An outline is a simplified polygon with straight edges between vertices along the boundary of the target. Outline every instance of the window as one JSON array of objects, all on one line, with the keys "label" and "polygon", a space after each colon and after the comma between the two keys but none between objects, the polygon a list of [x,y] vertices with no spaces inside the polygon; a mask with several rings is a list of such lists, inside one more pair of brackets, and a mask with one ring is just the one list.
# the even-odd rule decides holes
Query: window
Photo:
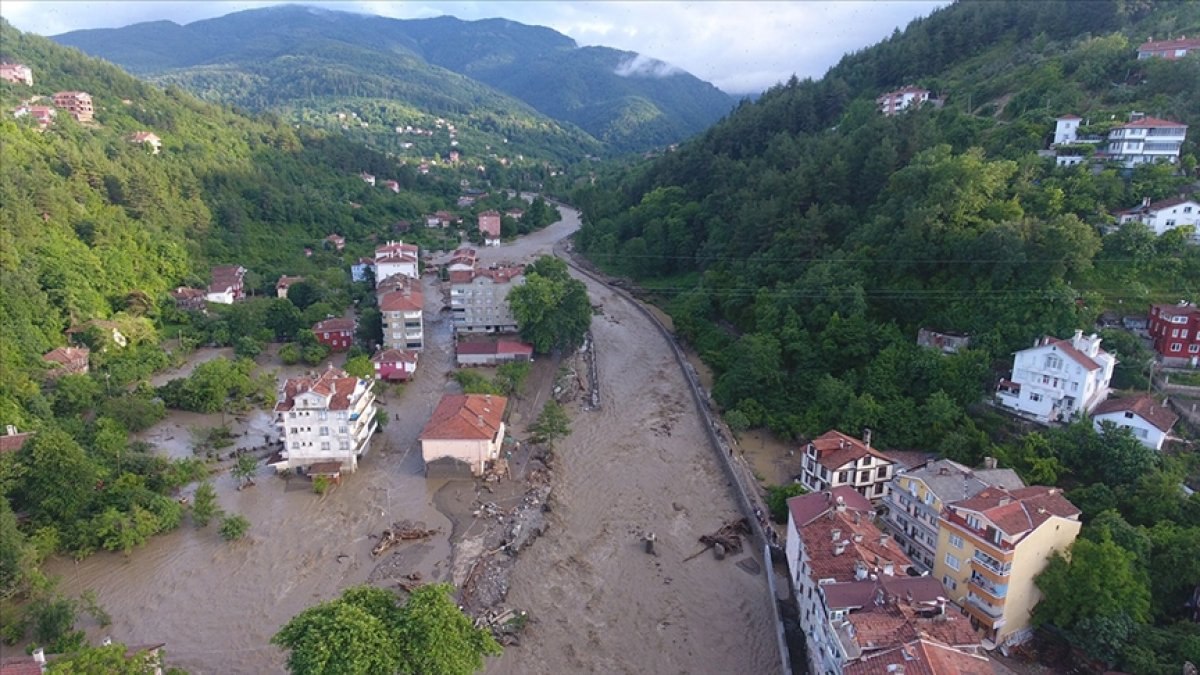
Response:
[{"label": "window", "polygon": [[869,454],[868,456],[865,456],[862,460],[862,466],[870,466],[872,462],[872,458]]},{"label": "window", "polygon": [[1182,351],[1182,343],[1172,343],[1170,346],[1170,352],[1178,352]]},{"label": "window", "polygon": [[1188,352],[1194,354],[1200,353],[1200,345],[1194,344],[1189,345]]},{"label": "window", "polygon": [[950,545],[958,549],[963,549],[964,541],[961,536],[951,534],[949,537],[949,541]]},{"label": "window", "polygon": [[348,440],[342,440],[339,445],[340,449],[344,450],[348,450],[350,448],[350,444]]},{"label": "window", "polygon": [[958,571],[960,568],[960,562],[958,558],[948,552],[945,557],[945,564],[953,570]]},{"label": "window", "polygon": [[942,582],[945,587],[951,590],[956,590],[957,586],[957,582],[950,575],[944,575]]},{"label": "window", "polygon": [[1059,356],[1051,354],[1046,356],[1044,363],[1046,369],[1056,370],[1061,369],[1063,361]]},{"label": "window", "polygon": [[319,434],[322,436],[328,436],[329,434],[329,427],[322,426],[320,429]]},{"label": "window", "polygon": [[869,482],[870,478],[870,471],[862,471],[859,475],[859,482],[864,483]]},{"label": "window", "polygon": [[850,478],[850,471],[842,471],[838,473],[837,483],[843,484],[849,482]]},{"label": "window", "polygon": [[1172,329],[1171,334],[1171,338],[1179,337],[1179,329]]},{"label": "window", "polygon": [[980,521],[976,516],[972,515],[968,515],[964,518],[969,526],[974,529],[983,529]]},{"label": "window", "polygon": [[1029,395],[1029,400],[1032,402],[1039,402],[1042,400],[1042,396],[1040,394],[1031,392]]},{"label": "window", "polygon": [[289,418],[294,418],[296,417],[296,413],[293,411],[288,413]]},{"label": "window", "polygon": [[882,479],[886,478],[887,472],[887,466],[880,466],[877,470],[876,475],[878,479]]},{"label": "window", "polygon": [[927,491],[924,497],[924,503],[928,506],[932,505],[933,501],[933,492]]},{"label": "window", "polygon": [[300,448],[300,442],[298,441],[292,441],[291,448],[296,449]]},{"label": "window", "polygon": [[326,410],[321,410],[319,411],[318,412],[318,419],[322,420],[326,419],[328,414]]},{"label": "window", "polygon": [[918,493],[918,489],[917,485],[915,481],[910,480],[908,483],[908,486],[910,494],[915,497]]},{"label": "window", "polygon": [[342,425],[343,426],[339,426],[339,434],[347,434],[348,432],[348,426]]},{"label": "window", "polygon": [[330,443],[327,441],[321,443],[321,450],[324,451],[329,451],[330,449]]}]

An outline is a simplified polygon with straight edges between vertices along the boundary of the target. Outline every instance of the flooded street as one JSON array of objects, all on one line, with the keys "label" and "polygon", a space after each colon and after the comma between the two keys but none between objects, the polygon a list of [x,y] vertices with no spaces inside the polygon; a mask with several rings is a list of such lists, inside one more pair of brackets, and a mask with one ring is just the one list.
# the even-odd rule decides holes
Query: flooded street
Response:
[{"label": "flooded street", "polygon": [[[594,412],[571,407],[573,434],[559,442],[549,531],[518,559],[507,604],[527,610],[533,619],[521,642],[487,665],[491,673],[774,673],[779,666],[764,579],[735,565],[757,557],[746,552],[719,562],[710,554],[683,561],[701,548],[698,539],[738,516],[733,495],[709,446],[683,378],[667,344],[646,319],[605,286],[587,282],[593,300],[605,308],[593,321],[602,407]],[[446,376],[453,369],[452,328],[442,309],[442,287],[426,276],[426,344],[415,380],[401,389],[385,386],[379,396],[390,422],[356,472],[322,498],[314,494],[307,479],[284,480],[261,468],[256,486],[240,491],[228,473],[214,477],[222,509],[247,516],[252,525],[246,540],[222,542],[214,525],[198,531],[188,521],[176,532],[155,538],[128,557],[101,552],[79,563],[60,559],[46,563],[47,573],[62,576],[62,591],[75,596],[91,588],[114,621],[106,630],[87,624],[93,642],[106,635],[127,643],[165,642],[168,662],[196,674],[284,672],[283,653],[268,642],[281,625],[308,606],[337,596],[344,587],[368,581],[378,561],[371,558],[372,534],[403,518],[442,530],[438,537],[404,549],[401,573],[419,572],[426,581],[451,580],[450,520],[435,508],[433,497],[445,482],[425,480],[417,437],[442,393],[457,388]],[[579,227],[578,212],[561,207],[564,220],[513,244],[479,250],[483,262],[527,262]],[[190,456],[189,426],[212,423],[212,417],[176,414],[141,437],[172,456]],[[250,415],[234,429],[247,446],[259,444],[271,417],[263,412]],[[644,554],[639,538],[647,531],[658,535],[657,557]]]}]

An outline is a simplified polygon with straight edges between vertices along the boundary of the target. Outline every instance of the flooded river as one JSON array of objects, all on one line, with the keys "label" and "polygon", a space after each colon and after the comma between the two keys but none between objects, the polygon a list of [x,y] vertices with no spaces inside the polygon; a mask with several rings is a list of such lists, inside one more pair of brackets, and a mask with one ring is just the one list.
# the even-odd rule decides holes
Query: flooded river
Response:
[{"label": "flooded river", "polygon": [[[518,560],[509,602],[535,617],[523,642],[489,664],[489,673],[587,673],[772,673],[778,669],[763,578],[706,554],[684,563],[698,547],[697,539],[737,515],[734,499],[710,449],[671,351],[649,322],[604,286],[588,283],[594,302],[604,303],[604,314],[594,321],[603,408],[593,412],[573,411],[573,435],[561,442],[551,530]],[[405,555],[409,568],[429,580],[450,579],[450,521],[435,509],[432,496],[444,483],[425,480],[416,438],[442,393],[455,387],[445,377],[452,368],[452,329],[441,310],[441,287],[426,277],[426,345],[415,380],[397,394],[390,389],[383,396],[391,421],[355,474],[322,498],[312,493],[306,480],[283,481],[262,468],[256,486],[240,491],[227,473],[215,478],[221,507],[246,516],[253,524],[245,541],[222,542],[214,525],[199,531],[186,522],[178,531],[155,539],[128,557],[103,552],[80,562],[53,560],[45,571],[62,577],[62,590],[70,595],[93,589],[114,622],[108,629],[88,628],[94,642],[105,634],[125,643],[167,642],[168,661],[197,674],[283,672],[283,654],[268,642],[282,624],[311,604],[337,596],[344,587],[365,582],[375,567],[370,536],[397,519],[420,521],[445,533]],[[578,212],[563,208],[564,220],[510,245],[479,250],[485,262],[521,262],[544,252],[579,227]],[[174,457],[190,454],[188,427],[212,422],[211,416],[176,415],[141,436]],[[257,445],[269,428],[269,416],[259,412],[238,423],[246,445]],[[658,557],[642,554],[638,538],[646,530],[658,534]]]}]

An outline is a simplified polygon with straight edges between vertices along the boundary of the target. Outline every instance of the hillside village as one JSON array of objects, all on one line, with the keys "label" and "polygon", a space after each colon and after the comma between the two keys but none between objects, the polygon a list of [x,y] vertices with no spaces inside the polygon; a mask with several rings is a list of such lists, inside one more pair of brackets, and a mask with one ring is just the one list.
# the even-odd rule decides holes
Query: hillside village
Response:
[{"label": "hillside village", "polygon": [[[591,169],[575,170],[582,234],[547,231],[580,217],[576,208],[508,183],[459,149],[455,124],[394,127],[398,137],[448,134],[446,153],[338,164],[340,224],[269,240],[265,257],[226,247],[198,272],[175,271],[162,289],[123,288],[121,312],[69,312],[69,323],[41,349],[31,390],[5,399],[0,461],[34,476],[12,491],[11,532],[55,526],[59,549],[83,557],[99,548],[130,555],[151,536],[176,529],[198,489],[229,471],[242,489],[266,490],[265,468],[281,486],[305,485],[319,510],[338,510],[369,489],[385,491],[381,516],[402,521],[381,481],[411,449],[420,469],[405,486],[469,485],[472,523],[497,519],[509,558],[529,511],[550,511],[551,480],[573,456],[536,431],[537,412],[569,401],[566,373],[599,391],[596,361],[616,360],[593,337],[540,349],[509,299],[548,280],[530,251],[559,255],[588,286],[588,320],[614,332],[611,302],[669,306],[672,328],[647,318],[674,358],[646,369],[646,378],[682,377],[686,417],[704,427],[699,457],[678,459],[726,478],[737,518],[703,542],[716,561],[731,557],[761,592],[753,601],[781,636],[768,661],[785,673],[1004,673],[1058,638],[1095,672],[1132,659],[1110,644],[1076,646],[1088,610],[1066,608],[1088,562],[1123,574],[1114,605],[1135,580],[1146,591],[1117,644],[1151,629],[1190,636],[1155,656],[1191,655],[1200,613],[1200,542],[1188,538],[1199,531],[1200,312],[1190,265],[1200,247],[1200,196],[1189,124],[1127,108],[1100,121],[1063,110],[1041,120],[1042,148],[1021,147],[1009,168],[945,148],[914,157],[878,193],[931,221],[956,208],[973,227],[1002,211],[1007,233],[972,232],[963,248],[986,242],[981,267],[1026,244],[1011,232],[1030,228],[1039,181],[1016,176],[1018,162],[1056,186],[1101,181],[1127,201],[1081,219],[1059,210],[1027,253],[1038,264],[1072,265],[1074,245],[1100,260],[1113,240],[1164,266],[1167,283],[1115,301],[1055,278],[1055,292],[1012,291],[992,269],[996,288],[963,294],[978,310],[1035,301],[1067,307],[1050,320],[1028,313],[994,317],[1000,328],[968,323],[962,303],[905,320],[906,307],[951,296],[904,280],[905,291],[881,292],[831,268],[797,275],[794,286],[770,289],[765,276],[797,249],[775,246],[760,264],[747,247],[719,274],[685,268],[693,259],[723,259],[716,245],[701,254],[699,217],[677,187],[651,189],[626,213]],[[10,118],[40,139],[73,120],[85,134],[104,130],[103,112],[86,91],[67,90],[20,100]],[[956,95],[903,81],[862,101],[869,124],[916,125],[919,117],[953,112]],[[192,457],[157,456],[154,443],[138,439],[139,474],[121,473],[129,438],[191,414],[221,417],[207,432],[195,426]],[[861,237],[893,272],[963,260],[917,257],[922,243],[898,222],[894,233],[878,221]],[[60,469],[107,501],[96,515],[46,500],[50,451],[70,452],[74,464]],[[959,168],[981,186],[977,205],[955,203],[971,186],[937,204],[913,205],[938,173]],[[118,138],[164,164],[195,149],[149,124]],[[1127,57],[1191,67],[1200,41],[1181,38],[1140,43]],[[802,394],[829,411],[780,410],[770,401],[805,367],[824,376]],[[649,556],[676,555],[663,521],[622,536]],[[498,600],[471,618],[499,638],[505,636],[506,570]],[[17,91],[34,86],[34,67],[5,62],[0,77]],[[895,303],[885,329],[863,319],[868,301]],[[88,468],[84,447],[113,450],[117,468]],[[864,370],[852,387],[836,378],[833,362]],[[42,648],[0,666],[47,665]],[[473,562],[461,593],[496,568]],[[568,409],[580,423],[598,408],[582,398]],[[228,203],[213,222],[245,228]],[[138,485],[119,503],[108,480]],[[434,530],[411,524],[386,530],[429,537]],[[346,129],[370,124],[340,111],[335,120]],[[754,237],[723,223],[733,247]],[[684,280],[709,280],[711,289],[679,291]],[[123,195],[124,186],[96,176],[107,195]],[[646,427],[646,447],[672,431]],[[905,381],[926,389],[910,399],[899,393]],[[1133,572],[1135,550],[1155,574]],[[545,372],[522,389],[535,360]],[[523,161],[493,154],[488,159],[505,167]],[[444,541],[462,544],[458,521]],[[38,206],[40,223],[62,217]],[[787,236],[823,238],[798,226]],[[268,421],[262,429],[247,421],[261,412]],[[411,434],[412,448],[392,445]]]}]

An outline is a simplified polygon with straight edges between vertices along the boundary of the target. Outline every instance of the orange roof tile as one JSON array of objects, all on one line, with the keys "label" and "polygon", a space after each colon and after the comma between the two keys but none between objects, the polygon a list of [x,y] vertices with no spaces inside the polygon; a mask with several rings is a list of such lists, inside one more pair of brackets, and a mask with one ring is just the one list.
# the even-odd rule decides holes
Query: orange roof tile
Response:
[{"label": "orange roof tile", "polygon": [[502,424],[507,398],[498,396],[469,394],[465,395],[444,395],[420,436],[420,440],[492,440]]}]

